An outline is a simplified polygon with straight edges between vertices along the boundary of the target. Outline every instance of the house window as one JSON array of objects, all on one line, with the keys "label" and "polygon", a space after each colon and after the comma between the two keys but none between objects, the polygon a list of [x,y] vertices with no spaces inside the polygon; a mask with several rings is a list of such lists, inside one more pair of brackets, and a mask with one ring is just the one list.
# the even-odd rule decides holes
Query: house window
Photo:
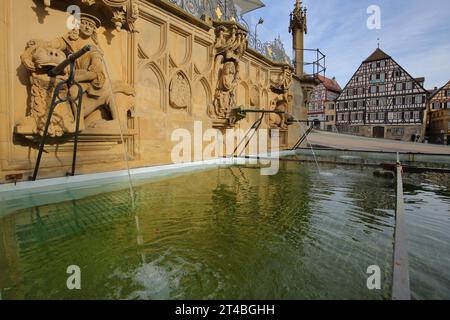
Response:
[{"label": "house window", "polygon": [[378,112],[378,116],[377,114],[378,120],[380,120],[384,121],[385,117],[385,116],[384,112]]},{"label": "house window", "polygon": [[381,67],[385,67],[386,63],[385,61],[381,61],[380,64]]},{"label": "house window", "polygon": [[380,87],[379,85],[379,91],[380,93],[384,93],[385,91],[385,85],[381,85]]},{"label": "house window", "polygon": [[434,102],[432,105],[432,109],[435,110],[439,110],[441,106],[442,105],[438,102]]},{"label": "house window", "polygon": [[351,121],[355,121],[356,119],[356,113],[351,113]]},{"label": "house window", "polygon": [[404,113],[404,119],[406,120],[410,120],[411,116],[411,112],[407,111],[405,112]]},{"label": "house window", "polygon": [[450,132],[450,120],[448,123],[448,129]]},{"label": "house window", "polygon": [[395,87],[395,90],[398,91],[402,91],[403,89],[403,84],[401,83],[397,83]]},{"label": "house window", "polygon": [[406,104],[409,105],[413,104],[413,97],[411,96],[407,96],[406,99]]},{"label": "house window", "polygon": [[420,119],[420,111],[414,111],[413,114],[413,116],[415,120]]},{"label": "house window", "polygon": [[381,98],[379,101],[379,105],[382,106],[386,106],[387,102],[387,99],[385,98]]},{"label": "house window", "polygon": [[415,103],[420,104],[418,103],[423,103],[423,96],[419,95],[417,97],[416,95],[415,102]]},{"label": "house window", "polygon": [[348,96],[353,96],[353,89],[349,89],[348,92]]},{"label": "house window", "polygon": [[373,94],[377,93],[377,87],[375,86],[371,86],[371,93]]},{"label": "house window", "polygon": [[406,90],[412,90],[413,87],[413,83],[411,82],[407,82],[406,85]]},{"label": "house window", "polygon": [[396,97],[396,99],[395,104],[398,105],[402,105],[403,103],[403,97]]},{"label": "house window", "polygon": [[450,109],[450,102],[447,102],[446,107],[448,109]]},{"label": "house window", "polygon": [[391,128],[391,130],[390,130],[392,135],[395,136],[403,136],[404,134],[404,128]]},{"label": "house window", "polygon": [[446,90],[446,96],[449,97],[450,97],[450,90]]}]

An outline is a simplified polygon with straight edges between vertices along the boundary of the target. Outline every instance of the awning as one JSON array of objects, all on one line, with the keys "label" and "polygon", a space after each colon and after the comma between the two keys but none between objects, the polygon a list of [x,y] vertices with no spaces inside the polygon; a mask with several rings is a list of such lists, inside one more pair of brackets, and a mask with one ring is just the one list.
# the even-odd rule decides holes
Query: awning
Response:
[{"label": "awning", "polygon": [[262,1],[258,0],[233,0],[239,15],[243,15],[250,12],[260,8],[265,7],[265,5]]}]

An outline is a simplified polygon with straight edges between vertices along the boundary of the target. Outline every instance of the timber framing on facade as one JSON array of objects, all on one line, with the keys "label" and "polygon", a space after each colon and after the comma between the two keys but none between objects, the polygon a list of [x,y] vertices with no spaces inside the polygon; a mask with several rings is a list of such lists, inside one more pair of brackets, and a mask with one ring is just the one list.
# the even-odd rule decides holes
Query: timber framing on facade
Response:
[{"label": "timber framing on facade", "polygon": [[430,141],[434,143],[445,144],[450,144],[450,81],[443,86],[439,89],[430,97],[429,104],[429,108],[430,112],[429,117],[429,131]]},{"label": "timber framing on facade", "polygon": [[428,92],[423,86],[425,79],[412,77],[406,70],[391,57],[381,50],[377,48],[361,65],[344,88],[342,94],[338,97],[336,107],[336,124],[339,131],[365,136],[409,141],[423,139],[425,132]]}]

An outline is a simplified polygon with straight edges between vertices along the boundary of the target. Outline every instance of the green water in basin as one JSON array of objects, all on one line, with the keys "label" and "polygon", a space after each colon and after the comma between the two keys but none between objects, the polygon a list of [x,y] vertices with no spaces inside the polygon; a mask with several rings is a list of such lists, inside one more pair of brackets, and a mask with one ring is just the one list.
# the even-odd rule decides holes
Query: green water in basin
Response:
[{"label": "green water in basin", "polygon": [[[0,289],[2,299],[317,299],[389,299],[391,289],[395,198],[393,182],[373,177],[371,169],[350,167],[321,166],[321,174],[313,164],[283,163],[279,175],[262,177],[257,169],[240,167],[220,168],[136,186],[136,209],[131,211],[128,191],[125,184],[123,190],[56,204],[28,208],[0,218]],[[450,240],[449,183],[432,177],[421,177],[407,181],[407,217],[411,247],[411,286],[414,298],[450,298],[449,246]],[[372,264],[381,268],[381,290],[368,290],[366,270]],[[71,264],[81,268],[81,290],[67,290],[67,270]]]}]

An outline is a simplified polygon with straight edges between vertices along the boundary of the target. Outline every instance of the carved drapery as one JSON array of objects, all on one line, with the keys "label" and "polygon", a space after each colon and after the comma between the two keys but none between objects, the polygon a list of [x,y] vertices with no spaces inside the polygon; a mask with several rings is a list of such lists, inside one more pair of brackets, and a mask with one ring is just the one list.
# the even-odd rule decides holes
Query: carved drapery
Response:
[{"label": "carved drapery", "polygon": [[247,31],[234,22],[222,22],[214,24],[216,28],[215,57],[215,65],[216,89],[213,103],[210,107],[209,114],[213,121],[213,126],[217,128],[227,128],[232,127],[245,116],[241,113],[236,101],[236,93],[237,87],[240,81],[239,68],[240,60],[245,53],[248,46]]}]

